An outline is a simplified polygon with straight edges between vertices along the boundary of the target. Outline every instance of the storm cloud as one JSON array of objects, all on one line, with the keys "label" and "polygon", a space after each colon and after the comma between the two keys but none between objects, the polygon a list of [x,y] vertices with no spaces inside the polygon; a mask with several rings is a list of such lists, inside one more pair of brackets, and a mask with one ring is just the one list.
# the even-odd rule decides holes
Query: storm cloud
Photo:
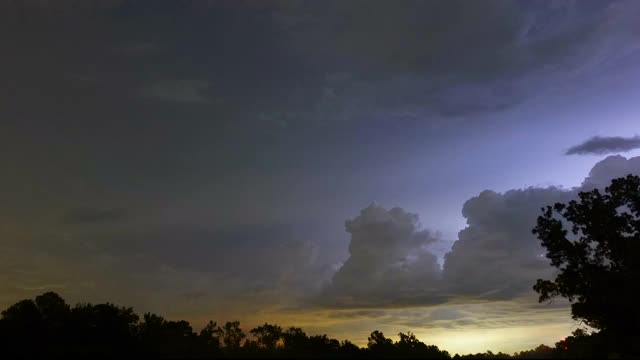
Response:
[{"label": "storm cloud", "polygon": [[[368,302],[378,305],[383,305],[388,301],[394,304],[405,302],[425,301],[425,294],[432,292],[440,276],[436,257],[427,247],[438,239],[431,231],[421,229],[416,214],[409,213],[397,206],[388,210],[380,205],[373,203],[361,211],[359,216],[346,222],[346,231],[351,234],[349,249],[350,256],[335,274],[327,291],[327,295],[340,305],[362,305]],[[414,299],[419,296],[420,300]]]},{"label": "storm cloud", "polygon": [[640,136],[624,137],[617,136],[607,137],[595,136],[580,144],[571,147],[564,153],[567,155],[600,155],[612,153],[626,152],[635,149],[640,148]]},{"label": "storm cloud", "polygon": [[569,201],[577,197],[578,192],[608,186],[612,179],[630,174],[640,174],[640,157],[626,158],[619,156],[610,156],[594,165],[588,176],[580,187],[565,189],[555,187],[516,189],[500,193],[487,190],[465,202],[462,212],[467,221],[467,227],[459,232],[458,239],[453,245],[451,251],[445,255],[443,270],[443,289],[456,296],[464,296],[483,299],[511,299],[524,294],[532,292],[531,288],[538,278],[550,278],[554,271],[545,255],[546,251],[541,247],[540,242],[531,232],[543,206]]},{"label": "storm cloud", "polygon": [[[580,190],[607,186],[611,178],[639,172],[640,158],[609,157],[594,166],[590,157],[566,157],[556,144],[574,145],[605,127],[614,134],[635,134],[638,85],[640,2],[629,0],[539,1],[430,1],[338,0],[316,1],[246,0],[220,1],[162,0],[52,1],[0,1],[1,40],[8,50],[0,60],[2,124],[0,134],[0,187],[4,190],[0,213],[0,306],[51,289],[73,301],[114,301],[135,306],[138,312],[152,311],[193,321],[251,319],[295,325],[332,326],[305,319],[302,312],[346,313],[352,323],[368,317],[393,322],[393,314],[432,307],[491,302],[532,296],[531,283],[553,271],[531,231],[541,206],[573,198]],[[474,321],[463,305],[455,311],[433,311],[420,322],[476,326],[491,320]],[[529,186],[524,184],[565,184],[576,188]],[[301,317],[289,318],[284,308],[295,308]],[[623,136],[614,147],[637,140]]]},{"label": "storm cloud", "polygon": [[74,208],[66,211],[63,217],[63,222],[67,224],[90,224],[112,222],[125,219],[127,217],[127,213],[124,209],[118,208],[100,208],[85,207],[81,208]]},{"label": "storm cloud", "polygon": [[567,202],[577,197],[578,192],[607,186],[613,178],[633,174],[640,174],[640,156],[628,159],[621,156],[611,156],[595,164],[581,187],[566,189],[555,187],[515,189],[502,193],[486,190],[466,201],[462,209],[467,225],[459,234],[451,249],[445,256],[442,268],[438,266],[436,257],[429,250],[429,245],[437,240],[431,231],[420,229],[417,215],[409,213],[400,208],[386,209],[380,205],[373,204],[362,210],[360,216],[346,222],[346,229],[351,235],[349,248],[350,257],[334,275],[328,290],[334,305],[347,307],[395,304],[427,305],[467,299],[474,300],[509,300],[533,294],[532,286],[538,278],[551,278],[555,271],[546,257],[546,251],[532,232],[542,207],[559,202]]}]

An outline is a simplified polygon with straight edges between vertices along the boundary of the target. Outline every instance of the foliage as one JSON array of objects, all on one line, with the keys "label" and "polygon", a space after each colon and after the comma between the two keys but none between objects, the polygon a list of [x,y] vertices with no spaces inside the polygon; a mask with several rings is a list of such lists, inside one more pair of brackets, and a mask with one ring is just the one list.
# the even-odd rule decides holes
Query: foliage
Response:
[{"label": "foliage", "polygon": [[[636,295],[640,289],[640,177],[630,175],[615,180],[601,193],[598,189],[579,193],[579,199],[571,201],[567,204],[559,203],[542,209],[544,213],[537,219],[537,225],[533,230],[547,250],[547,256],[559,271],[554,281],[539,279],[533,289],[540,294],[541,303],[557,296],[567,298],[571,303],[572,316],[593,328],[600,330],[600,336],[609,349],[622,349],[629,354],[640,355],[638,344],[640,340],[640,309],[637,305]],[[565,225],[570,227],[570,232],[565,229]]]},{"label": "foliage", "polygon": [[208,358],[231,357],[342,358],[395,357],[449,358],[448,352],[439,350],[436,346],[423,344],[411,333],[399,333],[400,339],[396,344],[379,331],[371,332],[369,348],[363,349],[347,340],[341,342],[326,335],[307,335],[301,328],[293,327],[284,330],[278,325],[266,323],[249,330],[250,338],[242,330],[238,321],[227,322],[222,326],[211,320],[197,334],[187,321],[172,321],[148,312],[140,318],[130,307],[123,307],[110,304],[78,304],[72,308],[57,294],[49,292],[35,298],[22,300],[3,311],[0,321],[0,345],[6,358],[63,357],[115,357],[146,356],[158,358]]}]

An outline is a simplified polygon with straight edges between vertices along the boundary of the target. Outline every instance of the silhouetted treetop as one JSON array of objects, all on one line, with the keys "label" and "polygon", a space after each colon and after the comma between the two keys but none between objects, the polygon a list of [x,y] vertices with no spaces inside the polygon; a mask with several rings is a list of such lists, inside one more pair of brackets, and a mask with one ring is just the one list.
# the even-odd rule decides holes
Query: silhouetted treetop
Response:
[{"label": "silhouetted treetop", "polygon": [[637,304],[637,295],[640,290],[640,177],[630,175],[615,180],[602,193],[598,189],[579,193],[579,199],[571,201],[567,204],[557,203],[542,209],[543,213],[537,220],[537,225],[533,230],[547,250],[547,256],[559,271],[554,280],[538,280],[533,289],[540,294],[541,302],[560,296],[568,299],[571,303],[572,316],[592,327],[601,330],[629,346],[640,341],[640,308]]}]

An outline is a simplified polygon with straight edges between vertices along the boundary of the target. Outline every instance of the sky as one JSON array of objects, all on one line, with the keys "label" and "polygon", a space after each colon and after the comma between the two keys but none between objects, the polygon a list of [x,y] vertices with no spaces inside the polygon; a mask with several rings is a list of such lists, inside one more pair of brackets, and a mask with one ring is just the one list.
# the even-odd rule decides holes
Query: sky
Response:
[{"label": "sky", "polygon": [[0,190],[0,308],[47,291],[56,291],[71,303],[109,301],[191,322],[197,329],[211,319],[221,322],[238,319],[246,330],[266,321],[365,344],[368,333],[378,328],[388,336],[409,330],[426,342],[453,352],[518,351],[553,343],[579,327],[563,300],[539,304],[531,285],[555,274],[531,230],[542,206],[574,198],[578,191],[606,186],[612,178],[640,171],[640,3],[636,1],[270,1],[142,1],[20,1],[0,2],[0,80]]}]

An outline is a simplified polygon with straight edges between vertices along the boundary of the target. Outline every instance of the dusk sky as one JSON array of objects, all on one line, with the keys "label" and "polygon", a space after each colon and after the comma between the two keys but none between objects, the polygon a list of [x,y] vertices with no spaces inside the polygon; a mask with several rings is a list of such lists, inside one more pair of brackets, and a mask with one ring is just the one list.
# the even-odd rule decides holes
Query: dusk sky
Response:
[{"label": "dusk sky", "polygon": [[210,320],[240,320],[244,330],[268,321],[363,344],[375,328],[392,337],[400,331],[412,331],[423,341],[451,352],[518,351],[553,343],[579,327],[564,300],[540,304],[532,287],[537,278],[552,278],[554,271],[531,231],[542,206],[572,199],[581,190],[607,186],[612,178],[640,172],[640,1],[352,1],[235,0],[231,1],[45,1],[0,1],[0,166],[0,308],[51,289],[72,303],[109,301],[191,322],[197,329]]}]

